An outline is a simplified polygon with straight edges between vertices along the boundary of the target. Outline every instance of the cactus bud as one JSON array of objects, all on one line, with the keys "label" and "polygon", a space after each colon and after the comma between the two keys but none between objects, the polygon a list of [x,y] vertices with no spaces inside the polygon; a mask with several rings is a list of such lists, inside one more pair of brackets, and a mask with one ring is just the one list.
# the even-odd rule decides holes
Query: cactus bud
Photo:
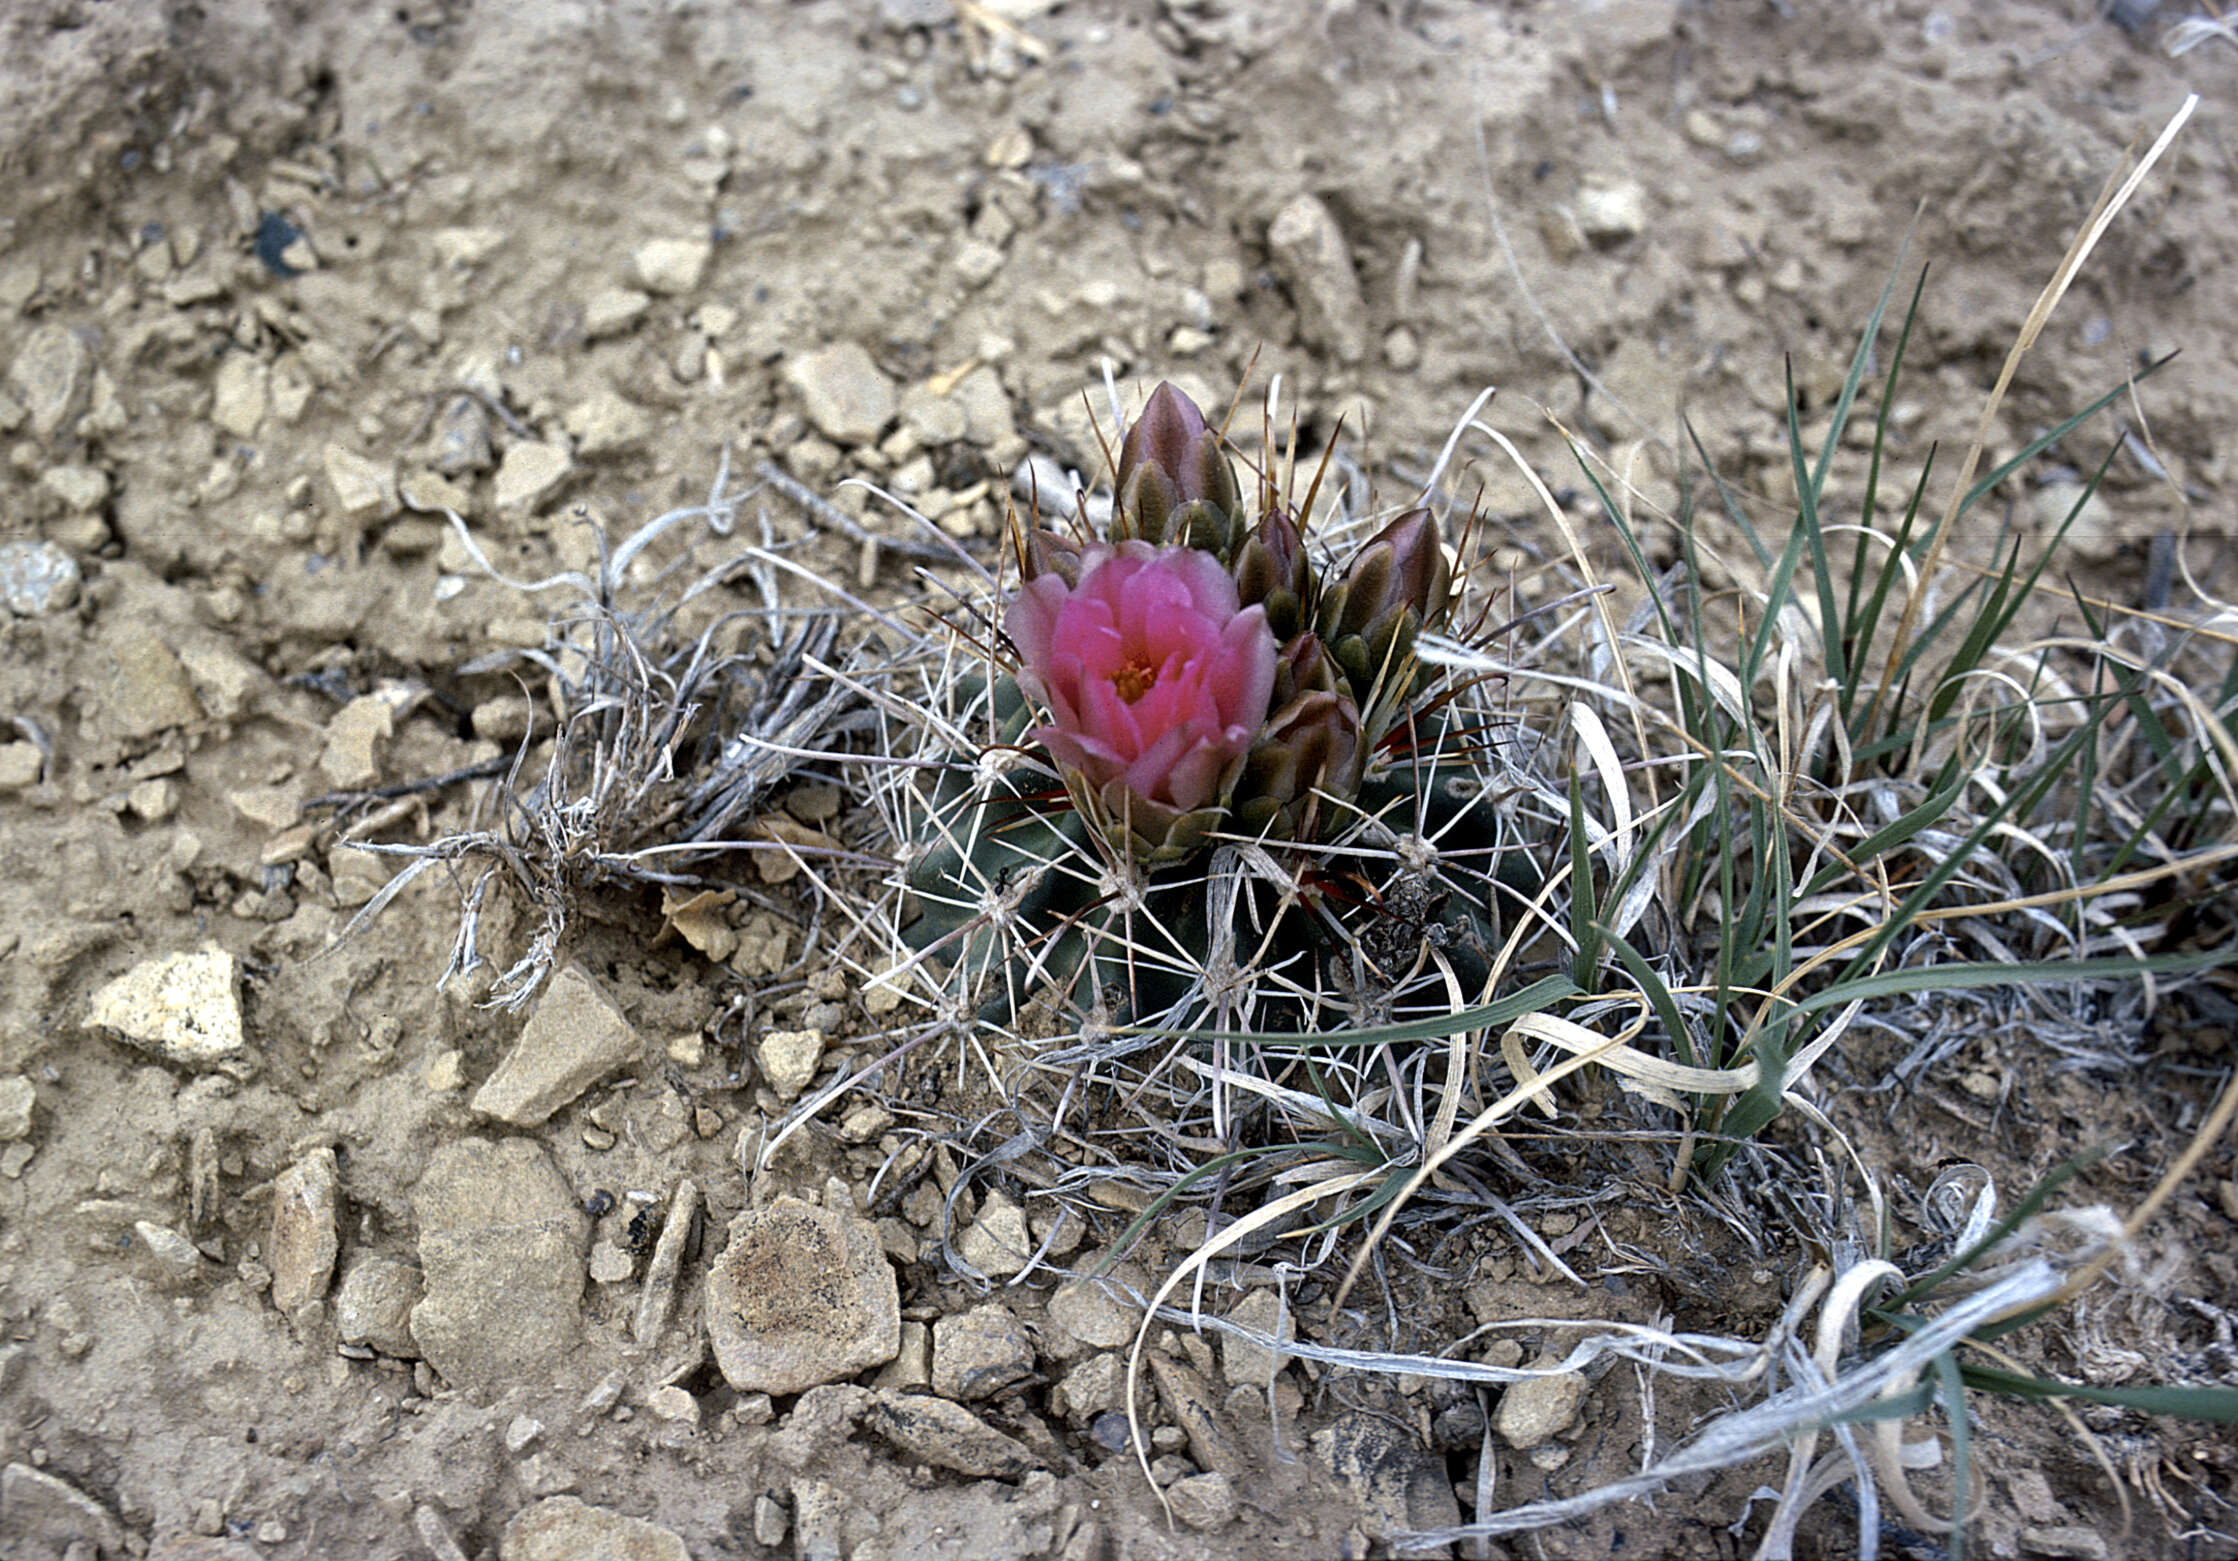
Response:
[{"label": "cactus bud", "polygon": [[1212,553],[1227,563],[1241,534],[1239,492],[1217,433],[1210,428],[1194,403],[1168,383],[1161,383],[1123,439],[1115,475],[1117,501],[1111,529],[1113,540],[1137,539],[1156,545],[1184,545]]},{"label": "cactus bud", "polygon": [[1404,703],[1413,683],[1412,652],[1417,633],[1442,624],[1451,603],[1451,574],[1435,518],[1426,508],[1403,513],[1364,546],[1340,579],[1321,595],[1317,625],[1333,660],[1345,673],[1362,708],[1387,714]]},{"label": "cactus bud", "polygon": [[1281,507],[1270,508],[1237,550],[1233,567],[1240,599],[1246,605],[1264,605],[1271,630],[1285,643],[1303,629],[1312,612],[1313,575],[1307,550],[1298,526]]}]

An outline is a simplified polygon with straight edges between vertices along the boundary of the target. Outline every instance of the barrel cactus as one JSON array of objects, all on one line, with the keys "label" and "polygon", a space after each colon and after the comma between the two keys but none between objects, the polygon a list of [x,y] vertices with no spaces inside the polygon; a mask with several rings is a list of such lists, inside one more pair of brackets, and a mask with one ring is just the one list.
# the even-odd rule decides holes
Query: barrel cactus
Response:
[{"label": "barrel cactus", "polygon": [[983,609],[993,631],[969,671],[942,685],[946,749],[909,793],[899,931],[913,965],[934,973],[960,1008],[1009,1027],[1032,1008],[1060,1021],[1296,1029],[1332,994],[1383,1012],[1434,963],[1450,977],[1482,981],[1501,920],[1500,883],[1528,872],[1528,858],[1505,832],[1496,739],[1459,687],[1420,656],[1422,636],[1447,629],[1461,595],[1445,526],[1426,504],[1407,508],[1340,559],[1316,537],[1312,515],[1262,476],[1247,491],[1220,432],[1172,385],[1160,385],[1119,445],[1108,537],[1067,536],[1024,516],[1012,530],[1017,590]]}]

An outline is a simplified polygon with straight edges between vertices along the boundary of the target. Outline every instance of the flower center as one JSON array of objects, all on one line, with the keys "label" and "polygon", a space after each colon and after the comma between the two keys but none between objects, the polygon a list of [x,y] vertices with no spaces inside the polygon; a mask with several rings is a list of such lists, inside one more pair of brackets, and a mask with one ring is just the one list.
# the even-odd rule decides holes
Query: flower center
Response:
[{"label": "flower center", "polygon": [[1157,669],[1138,656],[1132,657],[1112,677],[1113,684],[1121,699],[1130,705],[1139,701],[1157,682]]}]

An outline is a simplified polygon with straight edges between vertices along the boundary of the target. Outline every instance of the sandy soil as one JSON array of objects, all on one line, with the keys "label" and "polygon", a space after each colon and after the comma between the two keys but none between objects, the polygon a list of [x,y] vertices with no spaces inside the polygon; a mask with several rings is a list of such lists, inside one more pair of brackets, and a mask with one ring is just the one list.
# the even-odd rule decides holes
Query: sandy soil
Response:
[{"label": "sandy soil", "polygon": [[[835,1057],[876,1036],[857,983],[802,966],[808,896],[780,883],[723,966],[663,932],[657,906],[616,903],[566,950],[646,1050],[539,1125],[513,1131],[468,1104],[521,1031],[479,979],[435,990],[458,923],[452,885],[423,879],[356,938],[328,947],[386,868],[338,845],[309,799],[462,769],[506,752],[526,705],[511,674],[462,674],[477,655],[542,639],[540,603],[477,569],[430,511],[457,508],[499,571],[528,580],[588,559],[581,506],[617,531],[704,494],[725,446],[742,475],[771,462],[876,536],[907,530],[844,477],[888,483],[991,557],[1012,472],[1032,453],[1093,474],[1083,389],[1169,375],[1219,405],[1253,364],[1391,491],[1420,476],[1475,392],[1558,485],[1579,485],[1549,414],[1667,505],[1681,409],[1731,481],[1775,496],[1787,482],[1781,357],[1817,416],[1901,248],[1934,265],[1898,445],[1961,442],[2009,343],[2122,149],[2199,91],[2195,127],[2101,247],[1991,430],[1994,456],[2172,347],[2182,358],[2012,492],[2002,514],[2038,526],[2036,494],[2132,432],[2078,543],[2085,589],[2128,606],[2148,597],[2155,535],[2188,532],[2188,567],[2228,595],[2238,526],[2237,49],[2212,45],[2178,60],[2072,3],[1485,4],[1357,0],[870,0],[717,4],[19,0],[0,11],[0,542],[51,544],[9,561],[0,786],[0,1463],[13,1466],[0,1553],[221,1557],[672,1555],[660,1533],[539,1540],[516,1515],[556,1496],[652,1521],[699,1556],[1333,1556],[1473,1496],[1479,1415],[1427,1391],[1293,1373],[1295,1456],[1253,1448],[1233,1471],[1241,1512],[1177,1528],[1059,1380],[1108,1350],[1050,1316],[1047,1281],[1000,1292],[1030,1341],[1027,1376],[974,1407],[1033,1467],[978,1479],[858,1425],[862,1398],[737,1392],[705,1352],[700,1281],[730,1219],[777,1197],[863,1197],[884,1162],[877,1123],[829,1124],[750,1192],[738,1142],[783,1103],[751,1058],[765,1030],[823,1029]],[[1959,1081],[1864,1105],[1893,1178],[1922,1190],[1946,1159],[1981,1160],[2015,1188],[2086,1143],[2125,1146],[2084,1184],[2119,1205],[2152,1183],[2228,1062],[2212,1013],[2115,1082],[1985,1023]],[[448,1145],[527,1142],[565,1195],[539,1218],[590,1272],[549,1311],[501,1317],[446,1378],[403,1338],[344,1347],[345,1308],[287,1210],[333,1207],[334,1271],[432,1264],[429,1166]],[[2136,1513],[2055,1415],[1990,1406],[1977,1429],[1988,1494],[1976,1541],[1996,1555],[2231,1555],[2238,1452],[2226,1434],[2111,1412],[2091,1420]],[[1391,1302],[1401,1348],[1436,1350],[1486,1320],[1582,1312],[1760,1332],[1802,1255],[1617,1188],[1592,1202],[1614,1245],[1655,1251],[1669,1273],[1583,1294],[1490,1237]],[[2235,1194],[2225,1149],[2153,1232],[2153,1283],[2046,1343],[2032,1363],[2098,1381],[2228,1378]],[[245,1037],[217,1066],[153,1054],[85,1022],[105,984],[163,955],[228,953]],[[1513,1554],[1727,1556],[1759,1469],[1547,1536]],[[1582,1489],[1637,1465],[1649,1436],[1637,1391],[1614,1372],[1540,1461],[1504,1451],[1503,1499]],[[986,1301],[929,1251],[939,1198],[882,1210],[909,1337]],[[645,1344],[635,1319],[656,1215],[686,1177],[706,1202],[702,1242],[678,1241],[680,1313]],[[812,566],[852,582],[865,554],[773,486],[755,501]],[[1340,1476],[1308,1437],[1402,1426],[1379,1478]],[[383,839],[422,838],[471,816],[465,783],[400,805]],[[1526,553],[1551,539],[1512,472],[1471,472]],[[1829,1502],[1803,1553],[1844,1554],[1854,1530]],[[1655,1407],[1665,1444],[1715,1399]],[[509,959],[521,934],[494,909],[483,935]],[[1222,1381],[1193,1338],[1164,1358]],[[1158,1451],[1217,1459],[1176,1427]],[[872,588],[908,585],[890,549]]]}]

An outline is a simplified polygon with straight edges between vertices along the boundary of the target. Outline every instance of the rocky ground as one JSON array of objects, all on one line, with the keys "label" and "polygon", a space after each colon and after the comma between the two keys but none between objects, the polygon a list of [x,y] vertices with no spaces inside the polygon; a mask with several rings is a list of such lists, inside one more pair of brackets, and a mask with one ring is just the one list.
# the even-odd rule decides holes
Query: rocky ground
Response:
[{"label": "rocky ground", "polygon": [[[1743,492],[1785,483],[1783,354],[1813,420],[1900,252],[1934,263],[1898,445],[1962,442],[2008,345],[2122,149],[2199,91],[2195,126],[2096,254],[1990,431],[1994,458],[2171,346],[2184,353],[2109,425],[2130,435],[2077,539],[2078,585],[2108,602],[2194,610],[2183,572],[2227,598],[2235,583],[2238,48],[2163,54],[2160,19],[2127,32],[2079,0],[1834,5],[1217,0],[876,0],[699,4],[23,0],[0,11],[0,638],[0,843],[0,1551],[12,1557],[1131,1557],[1352,1555],[1472,1511],[1488,1446],[1503,1504],[1614,1478],[1725,1401],[1642,1397],[1626,1373],[1551,1376],[1493,1399],[1277,1361],[1234,1336],[1165,1329],[1145,1357],[1149,1492],[1121,1411],[1136,1308],[1191,1231],[1161,1228],[1106,1287],[1084,1277],[1142,1200],[1104,1183],[1073,1200],[988,1154],[1017,1124],[975,1125],[955,1058],[926,1068],[907,1101],[848,1094],[763,1164],[766,1126],[878,1044],[894,1005],[831,947],[810,882],[770,856],[727,906],[620,898],[572,927],[555,976],[520,1013],[490,1005],[490,971],[437,987],[459,926],[459,880],[430,873],[338,942],[396,865],[352,841],[417,841],[472,822],[512,745],[538,734],[532,689],[475,659],[544,642],[548,601],[513,585],[593,563],[598,539],[705,496],[726,448],[741,514],[807,567],[885,601],[909,592],[922,534],[845,478],[869,477],[991,560],[1015,478],[1098,468],[1082,391],[1171,377],[1212,406],[1278,372],[1314,447],[1335,428],[1379,491],[1417,482],[1477,391],[1589,527],[1564,429],[1667,505],[1682,412]],[[1532,1225],[1596,1281],[1581,1289],[1486,1227],[1350,1315],[1265,1262],[1223,1271],[1206,1310],[1333,1343],[1439,1352],[1480,1326],[1575,1316],[1762,1333],[1801,1255],[1633,1186],[1559,1187]],[[2116,1088],[1987,1031],[1954,1089],[1862,1104],[1891,1175],[1923,1187],[1946,1157],[1996,1164],[2014,1188],[2085,1143],[2127,1143],[2087,1187],[2133,1203],[2211,1098],[2229,1036],[2214,1013]],[[2130,1415],[2094,1422],[2135,1514],[2057,1417],[1990,1410],[1976,1446],[1990,1481],[1975,1541],[1997,1556],[2230,1555],[2237,1452],[2226,1435]],[[2037,1361],[2094,1380],[2227,1371],[2237,1198],[2226,1148],[2151,1234],[2158,1278]],[[1518,1545],[1518,1555],[1733,1555],[1757,1469]],[[797,777],[757,822],[767,838],[865,844],[859,792],[838,772]],[[2104,442],[2048,459],[2000,512],[2024,528],[2063,511]],[[1493,464],[1467,474],[1522,557],[1553,545],[1519,478]],[[501,967],[520,955],[532,918],[495,894],[478,933]],[[1469,1346],[1495,1365],[1560,1357],[1552,1324]],[[1831,1505],[1803,1553],[1841,1555],[1855,1532]]]}]

